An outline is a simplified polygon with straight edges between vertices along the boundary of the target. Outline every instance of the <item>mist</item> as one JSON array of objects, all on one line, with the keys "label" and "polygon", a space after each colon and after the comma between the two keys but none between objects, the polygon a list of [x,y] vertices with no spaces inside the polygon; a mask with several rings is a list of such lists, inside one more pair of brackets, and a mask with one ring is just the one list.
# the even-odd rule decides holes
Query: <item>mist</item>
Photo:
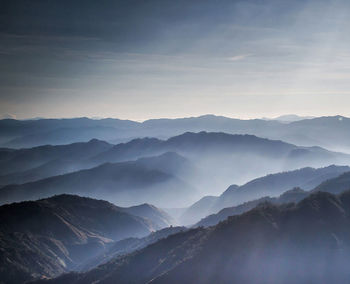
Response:
[{"label": "mist", "polygon": [[0,7],[0,284],[87,284],[258,283],[348,283],[350,251],[350,79],[350,2],[346,0],[175,0],[2,0]]}]

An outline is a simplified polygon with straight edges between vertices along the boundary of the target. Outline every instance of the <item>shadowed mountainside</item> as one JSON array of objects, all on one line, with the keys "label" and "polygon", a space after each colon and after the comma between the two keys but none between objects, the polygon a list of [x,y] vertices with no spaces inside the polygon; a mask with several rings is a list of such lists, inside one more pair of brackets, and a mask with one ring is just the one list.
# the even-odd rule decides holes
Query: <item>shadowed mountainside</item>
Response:
[{"label": "shadowed mountainside", "polygon": [[[69,195],[60,195],[47,199],[4,205],[0,207],[0,248],[2,252],[0,256],[0,277],[4,283],[15,283],[41,276],[52,277],[75,268],[84,262],[99,255],[116,241],[130,237],[143,237],[154,231],[171,225],[172,220],[163,212],[153,206],[143,205],[137,208],[122,208],[105,201]],[[144,211],[147,216],[141,216]]]},{"label": "shadowed mountainside", "polygon": [[217,214],[213,214],[206,217],[200,221],[194,226],[210,226],[215,225],[220,222],[224,220],[229,216],[241,214],[255,207],[261,203],[267,202],[275,204],[280,204],[284,203],[297,202],[301,200],[312,193],[319,192],[319,191],[326,192],[334,194],[338,194],[348,190],[350,190],[350,172],[346,172],[337,177],[328,179],[317,186],[313,189],[308,191],[303,190],[299,188],[296,188],[285,192],[278,197],[268,197],[266,196],[255,200],[249,201],[239,205],[222,209]]},{"label": "shadowed mountainside", "polygon": [[287,191],[278,197],[268,197],[268,196],[257,199],[243,203],[239,205],[222,209],[218,213],[209,215],[202,219],[193,226],[198,227],[200,226],[207,227],[215,225],[227,219],[228,217],[241,214],[253,209],[259,205],[266,203],[277,204],[289,203],[294,202],[298,202],[309,195],[311,193],[298,188],[294,188],[294,189]]},{"label": "shadowed mountainside", "polygon": [[20,185],[9,185],[0,189],[0,200],[2,204],[11,202],[43,198],[62,193],[75,194],[97,198],[107,199],[116,203],[127,206],[140,203],[150,203],[162,205],[177,205],[181,202],[187,203],[196,198],[197,194],[196,190],[188,184],[171,173],[165,171],[178,168],[184,169],[189,165],[186,160],[175,153],[166,153],[159,157],[144,158],[136,161],[117,163],[107,163],[94,168],[71,173]]},{"label": "shadowed mountainside", "polygon": [[133,252],[141,249],[149,245],[154,243],[159,240],[167,237],[170,235],[178,233],[188,229],[185,227],[168,227],[163,229],[153,232],[149,235],[143,238],[129,238],[125,239],[115,242],[106,250],[92,259],[80,266],[77,270],[82,271],[87,271],[109,261],[110,260],[119,256],[129,254]]},{"label": "shadowed mountainside", "polygon": [[107,143],[105,142],[94,139],[85,143],[76,143],[67,145],[53,146],[49,146],[49,145],[26,149],[15,150],[11,149],[0,149],[0,184],[21,183],[32,181],[81,169],[91,167],[94,165],[88,159],[111,148],[113,145]]},{"label": "shadowed mountainside", "polygon": [[[266,198],[267,196],[276,197],[288,190],[294,187],[299,187],[307,191],[313,189],[321,183],[333,178],[336,178],[340,175],[350,170],[350,168],[346,166],[337,166],[334,165],[323,168],[316,169],[312,168],[304,168],[292,171],[272,174],[255,179],[241,186],[232,185],[218,197],[214,196],[207,196],[202,198],[187,209],[179,219],[184,224],[193,224],[206,216],[218,212],[224,208],[228,207],[237,206],[241,203],[262,198]],[[348,188],[342,188],[347,186],[345,182],[342,187],[339,188],[343,191]]]},{"label": "shadowed mountainside", "polygon": [[98,282],[102,284],[113,283],[172,283],[285,283],[346,283],[350,275],[348,268],[350,261],[350,192],[346,192],[338,196],[323,192],[319,192],[309,196],[297,204],[279,205],[264,204],[244,214],[231,217],[215,226],[208,229],[199,228],[170,236],[151,245],[135,253],[122,257],[117,258],[86,273],[81,274],[75,273],[64,275],[51,281],[39,281],[35,283],[58,283],[86,284]]}]

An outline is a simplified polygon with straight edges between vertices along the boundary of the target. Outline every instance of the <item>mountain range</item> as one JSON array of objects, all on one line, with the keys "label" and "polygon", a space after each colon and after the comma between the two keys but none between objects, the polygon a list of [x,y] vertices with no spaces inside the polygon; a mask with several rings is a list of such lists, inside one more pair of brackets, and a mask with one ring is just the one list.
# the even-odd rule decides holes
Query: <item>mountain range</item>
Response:
[{"label": "mountain range", "polygon": [[66,193],[92,197],[106,199],[120,205],[129,205],[150,202],[154,204],[167,205],[171,206],[181,204],[187,204],[197,197],[196,190],[184,181],[167,171],[176,166],[185,168],[187,164],[186,159],[182,158],[175,153],[166,153],[158,157],[143,158],[135,161],[116,163],[106,163],[90,169],[77,171],[72,173],[55,176],[33,182],[26,183],[18,185],[8,185],[0,189],[0,200],[2,204],[7,203],[49,197],[56,194]]},{"label": "mountain range", "polygon": [[144,237],[152,232],[172,225],[173,220],[164,212],[147,204],[136,207],[126,208],[118,207],[105,201],[69,195],[61,195],[36,201],[29,201],[0,206],[0,252],[0,270],[1,280],[5,283],[18,283],[38,277],[52,277],[71,270],[102,253],[117,241],[131,237]]},{"label": "mountain range", "polygon": [[[257,200],[274,200],[274,198],[295,187],[299,187],[306,191],[311,190],[318,186],[325,188],[321,183],[326,181],[334,184],[334,179],[339,180],[339,190],[344,191],[348,181],[341,182],[339,176],[344,173],[350,171],[350,167],[346,166],[337,166],[334,165],[322,168],[304,168],[292,171],[266,175],[266,176],[254,179],[241,186],[236,185],[232,185],[219,196],[205,196],[186,209],[186,210],[179,219],[182,224],[193,224],[208,215],[216,213],[225,208],[235,206],[243,206],[245,204],[258,204]],[[255,206],[252,206],[248,209],[251,209]]]},{"label": "mountain range", "polygon": [[85,273],[70,273],[48,281],[38,281],[34,283],[65,283],[80,284],[99,283],[103,284],[112,283],[215,283],[346,283],[350,275],[348,268],[350,263],[350,191],[338,195],[322,192],[312,194],[296,204],[279,205],[263,204],[241,215],[231,217],[215,226],[207,229],[199,228],[169,236],[134,253],[116,258],[100,266]]},{"label": "mountain range", "polygon": [[98,120],[86,118],[60,119],[18,120],[8,119],[0,120],[0,146],[14,148],[26,148],[48,144],[54,145],[88,141],[94,138],[107,141],[114,144],[127,141],[137,137],[145,137],[168,138],[186,132],[198,132],[202,131],[217,132],[224,132],[232,134],[249,134],[271,139],[280,139],[293,144],[305,146],[312,146],[316,145],[338,151],[345,151],[350,152],[350,131],[350,118],[337,116],[310,118],[289,122],[278,120],[269,120],[259,119],[243,120],[211,115],[205,115],[198,117],[171,119],[154,119],[145,121],[141,123],[129,120],[109,119],[102,119]]},{"label": "mountain range", "polygon": [[[346,223],[339,224],[339,215],[345,218],[350,210],[350,191],[337,196],[332,194],[342,192],[350,187],[350,171],[333,178],[329,177],[348,168],[346,167],[332,166],[326,168],[316,169],[305,168],[298,171],[277,174],[259,179],[254,184],[266,185],[276,180],[286,187],[292,180],[310,186],[320,180],[325,180],[308,192],[297,187],[287,191],[278,197],[264,197],[222,210],[218,213],[204,218],[194,226],[198,228],[188,230],[183,227],[169,227],[176,222],[163,211],[149,204],[144,204],[127,208],[119,207],[105,201],[69,195],[61,195],[35,201],[29,201],[0,206],[1,219],[0,232],[0,248],[3,253],[1,260],[2,266],[0,273],[5,283],[22,283],[30,279],[39,284],[38,278],[51,278],[70,271],[81,271],[61,275],[44,283],[127,283],[175,283],[180,280],[186,283],[212,283],[207,281],[218,278],[219,283],[229,282],[233,279],[251,283],[273,276],[278,283],[290,271],[285,262],[292,266],[302,259],[306,261],[314,261],[319,265],[326,265],[317,261],[324,260],[326,251],[319,252],[315,251],[317,246],[328,249],[328,245],[337,246],[346,253],[346,236],[342,237]],[[282,258],[281,274],[273,274],[271,268],[265,267],[259,272],[262,278],[251,278],[252,270],[256,264],[260,268],[263,260],[275,261]],[[290,246],[301,245],[292,243],[285,236],[294,235],[302,239],[302,245],[313,250],[306,253],[300,248],[298,257],[294,259],[295,248],[289,250]],[[290,283],[306,283],[310,279],[320,279],[310,272],[299,276],[308,275],[309,279],[297,278]],[[268,250],[252,264],[250,256],[258,250]],[[269,235],[281,250],[269,252]],[[343,280],[345,268],[338,269],[335,265],[330,268],[341,274],[334,279]],[[300,233],[303,227],[311,226],[315,231],[309,229],[308,236]],[[342,251],[334,260],[336,264],[340,263],[344,256]],[[209,255],[212,255],[220,265],[213,267]],[[328,228],[313,226],[314,222],[323,224],[328,223]],[[189,265],[196,269],[196,274],[192,276],[188,270]],[[334,273],[328,275],[326,271],[322,276],[326,279],[333,279]],[[224,259],[229,259],[229,268],[224,268]],[[320,242],[313,246],[309,242],[314,238]],[[235,270],[239,258],[244,264]],[[201,201],[211,203],[210,196]],[[141,158],[142,163],[153,158]],[[318,240],[320,233],[328,235]],[[205,276],[200,276],[199,270],[205,271]],[[333,243],[329,242],[331,236],[335,236]],[[314,253],[318,256],[310,258],[310,253]],[[230,233],[221,235],[223,229]],[[302,223],[307,219],[310,223]],[[237,244],[243,243],[243,248]],[[230,258],[236,259],[231,263]]]},{"label": "mountain range", "polygon": [[[149,120],[141,123],[128,120],[76,118],[72,119],[0,120],[0,187],[0,283],[95,283],[260,283],[346,283],[350,276],[348,269],[350,262],[350,169],[350,143],[350,119],[341,116],[312,118],[291,115],[272,119],[243,120],[207,115],[199,117]],[[191,228],[174,226],[192,224]]]},{"label": "mountain range", "polygon": [[65,145],[53,146],[48,145],[25,149],[13,150],[15,149],[0,149],[0,184],[7,184],[15,182],[19,183],[26,182],[81,169],[85,167],[90,167],[94,164],[89,163],[89,158],[106,151],[114,145],[94,139],[86,143],[82,142]]},{"label": "mountain range", "polygon": [[[3,203],[48,197],[55,194],[67,193],[106,199],[120,205],[129,206],[141,203],[151,203],[161,207],[181,207],[191,205],[202,193],[216,193],[222,188],[226,187],[233,182],[247,181],[267,173],[289,170],[306,166],[323,166],[336,163],[343,164],[350,162],[350,155],[330,151],[317,147],[300,147],[280,141],[265,139],[250,135],[234,135],[223,133],[201,133],[187,133],[164,140],[153,138],[136,139],[129,142],[113,145],[97,140],[92,140],[88,142],[57,146],[43,146],[30,149],[10,150],[3,150],[0,156],[3,172],[8,173],[0,177],[5,186],[0,189],[0,202]],[[4,184],[14,182],[20,184]],[[17,168],[19,172],[12,172]]]},{"label": "mountain range", "polygon": [[268,202],[275,204],[292,203],[298,202],[313,193],[320,192],[320,191],[335,194],[339,194],[345,191],[350,190],[350,172],[346,172],[336,177],[325,179],[323,182],[316,186],[311,190],[304,190],[297,187],[293,189],[287,191],[277,197],[273,197],[265,196],[258,199],[248,201],[236,206],[224,208],[217,213],[209,215],[202,219],[197,223],[193,226],[210,226],[215,225],[231,216],[241,214],[250,210],[254,208],[260,204]]},{"label": "mountain range", "polygon": [[202,132],[196,133],[188,132],[177,136],[172,137],[166,140],[151,138],[136,139],[126,143],[122,143],[114,146],[108,150],[97,155],[92,159],[96,162],[100,163],[105,162],[115,162],[135,159],[139,157],[158,155],[167,151],[175,152],[189,159],[197,167],[197,172],[191,173],[187,176],[182,178],[207,193],[218,193],[220,187],[226,187],[234,181],[237,183],[243,183],[262,175],[269,173],[295,169],[306,166],[315,167],[327,166],[331,164],[348,164],[350,160],[349,155],[336,152],[332,152],[319,147],[300,147],[277,140],[271,140],[258,137],[251,135],[235,135],[217,132]]}]

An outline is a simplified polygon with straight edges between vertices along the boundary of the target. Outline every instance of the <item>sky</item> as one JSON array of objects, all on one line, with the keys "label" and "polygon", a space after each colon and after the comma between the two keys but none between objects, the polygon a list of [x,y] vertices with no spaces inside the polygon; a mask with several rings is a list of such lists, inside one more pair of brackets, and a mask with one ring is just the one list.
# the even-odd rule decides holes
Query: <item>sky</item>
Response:
[{"label": "sky", "polygon": [[196,116],[207,113],[242,118],[271,117],[291,113],[316,116],[327,115],[350,115],[350,0],[241,0],[74,0],[0,0],[0,117],[30,118],[35,117],[114,117],[137,120],[152,118]]}]

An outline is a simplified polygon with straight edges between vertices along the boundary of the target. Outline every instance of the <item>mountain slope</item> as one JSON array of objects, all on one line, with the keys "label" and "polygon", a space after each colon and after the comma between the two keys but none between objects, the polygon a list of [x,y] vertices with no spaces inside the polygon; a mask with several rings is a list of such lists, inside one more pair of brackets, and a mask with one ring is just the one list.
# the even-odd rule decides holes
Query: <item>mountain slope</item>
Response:
[{"label": "mountain slope", "polygon": [[215,205],[219,198],[220,197],[212,196],[205,196],[198,201],[193,204],[185,210],[185,212],[181,215],[179,219],[181,224],[188,225],[192,225],[205,216],[209,215],[212,211],[213,206]]},{"label": "mountain slope", "polygon": [[[129,206],[133,204],[144,203],[148,203],[173,206],[190,202],[196,198],[197,194],[195,189],[174,175],[153,168],[161,168],[164,163],[176,163],[180,166],[179,161],[183,160],[173,153],[171,154],[166,154],[162,157],[146,158],[148,162],[144,159],[137,161],[118,163],[107,163],[97,167],[89,169],[53,177],[33,182],[20,185],[10,185],[0,188],[0,199],[1,203],[7,203],[16,201],[37,199],[63,193],[76,194],[98,198],[107,199],[121,205]],[[171,162],[174,157],[177,162]],[[163,169],[167,170],[166,165]]]},{"label": "mountain slope", "polygon": [[161,239],[168,237],[170,235],[178,233],[188,229],[185,227],[171,227],[166,228],[153,232],[149,235],[143,238],[129,238],[115,242],[106,250],[102,252],[102,253],[91,259],[86,263],[79,267],[78,271],[87,271],[98,266],[99,265],[107,262],[110,260],[119,256],[129,254],[133,252],[141,249],[147,246],[156,242]]},{"label": "mountain slope", "polygon": [[346,283],[350,275],[348,268],[350,261],[350,191],[338,196],[323,192],[319,192],[308,197],[295,205],[281,206],[266,205],[258,207],[242,215],[232,217],[214,227],[207,229],[196,229],[170,236],[135,253],[115,259],[104,265],[83,274],[69,274],[47,282],[80,284],[99,283],[103,284],[114,283],[180,283],[285,283]]},{"label": "mountain slope", "polygon": [[333,165],[323,168],[304,168],[292,171],[272,174],[259,178],[253,180],[239,187],[229,187],[219,198],[215,206],[215,209],[227,207],[227,205],[234,205],[249,200],[265,196],[277,196],[289,189],[295,187],[300,187],[305,190],[311,190],[322,182],[328,179],[337,177],[341,174],[350,171],[350,167],[346,166],[338,166]]},{"label": "mountain slope", "polygon": [[276,204],[281,204],[285,203],[298,202],[309,195],[310,193],[299,188],[294,188],[294,189],[287,191],[278,197],[268,197],[268,196],[257,199],[243,203],[239,205],[222,209],[218,213],[209,215],[205,217],[195,224],[194,227],[202,226],[207,227],[215,225],[227,219],[228,217],[241,214],[251,210],[261,204],[267,203]]},{"label": "mountain slope", "polygon": [[350,189],[350,172],[346,172],[334,178],[329,179],[323,182],[311,190],[307,191],[297,188],[285,192],[278,197],[267,197],[267,196],[240,204],[240,205],[225,208],[221,210],[216,214],[209,215],[198,222],[195,226],[211,226],[216,224],[230,216],[241,214],[255,207],[260,203],[269,202],[275,204],[279,204],[293,202],[297,202],[304,198],[312,193],[319,192],[319,191],[326,192],[334,194],[338,194]]},{"label": "mountain slope", "polygon": [[[80,168],[84,161],[89,167],[88,159],[93,156],[106,151],[112,147],[112,145],[105,142],[94,139],[84,143],[83,142],[66,145],[54,146],[49,145],[26,149],[12,150],[0,149],[0,175],[4,176],[13,173],[23,172],[43,166],[48,163],[58,160],[70,162],[72,167]],[[56,175],[62,172],[62,168],[58,167]]]},{"label": "mountain slope", "polygon": [[150,220],[160,228],[168,227],[173,225],[176,223],[174,219],[165,212],[162,210],[152,205],[148,204],[140,204],[142,205],[133,206],[126,208],[123,209],[123,211],[129,214],[149,219]]},{"label": "mountain slope", "polygon": [[322,191],[329,192],[335,194],[337,194],[346,190],[350,189],[350,172],[345,172],[347,173],[344,173],[338,177],[332,178],[325,181],[315,188],[313,191]]},{"label": "mountain slope", "polygon": [[217,197],[208,197],[211,203],[205,203],[206,198],[204,198],[198,202],[195,203],[187,209],[180,219],[185,224],[193,224],[208,215],[218,212],[223,209],[228,207],[237,206],[242,203],[257,199],[269,197],[276,197],[282,194],[286,191],[294,187],[299,187],[305,190],[309,190],[313,189],[320,184],[325,181],[332,178],[336,178],[345,172],[350,171],[350,167],[344,166],[336,166],[334,165],[323,168],[304,168],[292,171],[272,174],[252,180],[242,186],[232,185],[223,193]]},{"label": "mountain slope", "polygon": [[127,213],[128,208],[121,208],[104,201],[68,195],[61,195],[46,199],[5,205],[0,207],[0,248],[1,252],[0,257],[0,278],[6,283],[19,283],[23,280],[42,276],[51,277],[72,269],[81,263],[101,253],[111,242],[130,237],[142,237],[159,228],[158,224],[152,222],[152,219],[144,218]]},{"label": "mountain slope", "polygon": [[28,169],[28,170],[17,172],[12,173],[0,176],[0,185],[3,186],[11,184],[21,184],[38,180],[58,175],[60,175],[91,167],[92,165],[83,161],[77,161],[58,159],[54,159],[37,167]]}]

